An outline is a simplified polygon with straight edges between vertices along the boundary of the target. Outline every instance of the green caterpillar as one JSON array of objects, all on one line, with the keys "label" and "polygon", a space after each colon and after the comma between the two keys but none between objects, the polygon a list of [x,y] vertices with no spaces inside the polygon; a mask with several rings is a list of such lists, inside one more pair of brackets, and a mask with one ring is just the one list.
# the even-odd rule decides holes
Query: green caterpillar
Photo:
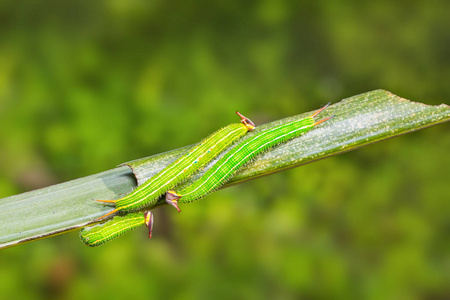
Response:
[{"label": "green caterpillar", "polygon": [[206,138],[188,153],[158,173],[125,197],[115,200],[98,200],[96,201],[107,203],[112,203],[116,205],[115,209],[107,214],[99,218],[100,219],[117,212],[132,212],[141,210],[143,208],[149,208],[155,205],[160,196],[186,179],[196,171],[202,167],[230,145],[249,131],[254,130],[255,126],[253,122],[238,112],[236,112],[241,119],[241,123],[236,123],[223,127]]},{"label": "green caterpillar", "polygon": [[83,242],[87,245],[93,247],[101,245],[111,240],[137,228],[138,227],[145,224],[149,230],[149,238],[151,238],[152,229],[153,225],[153,214],[149,211],[146,212],[130,213],[124,216],[117,216],[112,219],[104,224],[94,226],[87,228],[83,228],[80,233],[80,237]]},{"label": "green caterpillar", "polygon": [[[196,146],[188,153],[161,171],[144,184],[135,189],[133,192],[123,198],[116,200],[97,200],[97,201],[116,204],[116,209],[97,219],[101,219],[109,215],[118,211],[131,212],[147,206],[149,208],[156,204],[157,198],[169,189],[185,179],[212,159],[232,143],[242,136],[248,131],[252,131],[255,127],[253,122],[238,112],[236,112],[241,119],[241,123],[228,125],[212,134]],[[88,246],[96,246],[101,245],[132,230],[144,224],[148,225],[149,231],[149,238],[151,238],[153,223],[153,214],[149,211],[143,212],[129,213],[124,216],[117,216],[106,223],[82,229],[80,233],[81,240]]]},{"label": "green caterpillar", "polygon": [[317,125],[331,118],[329,117],[316,122],[313,118],[329,105],[329,103],[311,116],[274,127],[269,130],[261,132],[239,143],[216,162],[208,171],[192,184],[177,192],[172,190],[166,193],[166,202],[174,206],[179,210],[177,202],[191,202],[203,197],[217,189],[225,183],[232,177],[234,173],[258,155],[276,145],[283,143],[312,129]]},{"label": "green caterpillar", "polygon": [[[328,104],[309,117],[278,126],[266,131],[264,131],[238,144],[225,155],[209,170],[201,177],[191,185],[178,192],[170,191],[166,193],[166,202],[174,206],[179,210],[177,202],[191,202],[203,197],[218,188],[231,178],[234,173],[257,155],[278,144],[285,142],[310,130],[319,124],[331,118],[332,117],[328,117],[316,122],[313,118],[326,108]],[[97,246],[136,228],[141,225],[146,224],[149,228],[149,237],[151,237],[151,233],[153,222],[153,215],[149,212],[143,213],[131,213],[122,217],[116,216],[110,221],[102,225],[95,226],[81,231],[81,239],[86,245],[93,246]]]}]

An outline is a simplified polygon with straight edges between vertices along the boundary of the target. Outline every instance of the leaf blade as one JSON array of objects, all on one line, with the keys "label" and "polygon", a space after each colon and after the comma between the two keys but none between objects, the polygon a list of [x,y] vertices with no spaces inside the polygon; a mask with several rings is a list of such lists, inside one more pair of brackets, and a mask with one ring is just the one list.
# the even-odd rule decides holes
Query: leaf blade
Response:
[{"label": "leaf blade", "polygon": [[[308,163],[355,149],[376,142],[445,122],[450,120],[450,107],[446,105],[430,106],[410,101],[383,90],[377,90],[348,98],[332,105],[319,116],[324,118],[331,115],[337,116],[304,135],[279,146],[263,154],[241,170],[225,187],[234,184]],[[0,248],[16,245],[82,227],[95,222],[96,218],[109,212],[112,208],[96,203],[93,199],[115,199],[131,191],[136,185],[135,175],[140,184],[175,160],[191,146],[178,149],[127,163],[132,170],[123,165],[111,170],[22,194],[0,199]],[[310,112],[258,126],[256,132],[264,130],[296,118],[300,118],[312,114]]]}]

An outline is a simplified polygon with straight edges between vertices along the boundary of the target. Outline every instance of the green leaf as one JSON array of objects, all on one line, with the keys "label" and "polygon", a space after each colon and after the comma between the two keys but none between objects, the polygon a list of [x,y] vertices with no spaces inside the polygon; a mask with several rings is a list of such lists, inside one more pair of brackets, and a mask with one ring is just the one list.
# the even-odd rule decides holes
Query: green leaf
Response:
[{"label": "green leaf", "polygon": [[[450,120],[450,107],[446,105],[430,106],[403,99],[387,91],[377,90],[346,99],[327,108],[320,116],[324,118],[331,115],[335,117],[302,136],[281,145],[265,153],[241,170],[226,186],[294,167],[334,155],[352,150],[358,147],[445,122]],[[140,184],[172,162],[189,148],[190,146],[127,163],[112,170],[26,193],[5,198],[0,200],[0,247],[6,247],[49,236],[88,225],[113,209],[94,201],[94,199],[116,199],[132,191],[136,184],[135,176]],[[302,114],[259,126],[255,132],[248,134],[246,138],[258,132],[289,121],[296,118],[303,118],[312,112]],[[196,178],[192,178],[187,184]]]}]

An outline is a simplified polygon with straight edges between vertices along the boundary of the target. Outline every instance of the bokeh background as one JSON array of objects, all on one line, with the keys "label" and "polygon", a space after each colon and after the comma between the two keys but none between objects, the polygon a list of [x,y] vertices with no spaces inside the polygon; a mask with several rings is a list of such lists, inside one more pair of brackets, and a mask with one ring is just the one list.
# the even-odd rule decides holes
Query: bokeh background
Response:
[{"label": "bokeh background", "polygon": [[[450,1],[151,1],[139,0],[85,1],[3,1],[0,5],[0,198],[100,172],[127,161],[194,143],[215,129],[236,120],[234,111],[238,109],[259,124],[315,109],[324,104],[381,87],[408,99],[433,105],[450,102]],[[144,228],[96,249],[85,247],[73,232],[0,251],[0,294],[2,299],[117,299],[121,298],[188,299],[322,299],[450,299],[450,188],[449,127],[448,123],[220,191],[197,203],[183,206],[181,215],[166,206],[155,211],[154,239],[148,242]]]}]

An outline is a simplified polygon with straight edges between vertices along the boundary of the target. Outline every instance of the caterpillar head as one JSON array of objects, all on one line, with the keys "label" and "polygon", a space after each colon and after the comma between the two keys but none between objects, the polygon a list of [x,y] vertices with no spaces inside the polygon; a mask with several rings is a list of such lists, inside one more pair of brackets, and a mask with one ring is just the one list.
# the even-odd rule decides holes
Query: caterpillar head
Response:
[{"label": "caterpillar head", "polygon": [[255,124],[249,119],[237,111],[236,110],[236,114],[241,118],[241,122],[247,127],[248,131],[253,131],[255,128]]}]

